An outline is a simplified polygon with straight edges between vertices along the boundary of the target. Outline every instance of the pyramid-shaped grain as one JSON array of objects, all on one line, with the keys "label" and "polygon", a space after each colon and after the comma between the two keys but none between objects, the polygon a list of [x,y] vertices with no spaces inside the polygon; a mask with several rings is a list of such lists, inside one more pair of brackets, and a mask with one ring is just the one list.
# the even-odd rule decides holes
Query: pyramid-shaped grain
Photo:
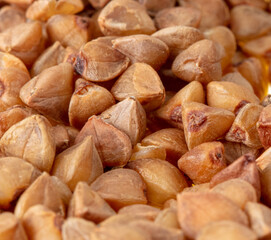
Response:
[{"label": "pyramid-shaped grain", "polygon": [[139,101],[132,97],[130,97],[114,105],[102,113],[101,116],[104,121],[112,125],[126,133],[130,138],[133,146],[140,141],[145,134],[146,126],[146,115],[145,111]]},{"label": "pyramid-shaped grain", "polygon": [[227,110],[218,108],[210,107],[206,105],[199,103],[193,102],[191,103],[187,103],[183,105],[182,112],[182,117],[185,136],[186,141],[187,145],[190,150],[196,146],[200,144],[205,142],[214,141],[224,136],[231,126],[233,122],[235,117],[233,113]]}]

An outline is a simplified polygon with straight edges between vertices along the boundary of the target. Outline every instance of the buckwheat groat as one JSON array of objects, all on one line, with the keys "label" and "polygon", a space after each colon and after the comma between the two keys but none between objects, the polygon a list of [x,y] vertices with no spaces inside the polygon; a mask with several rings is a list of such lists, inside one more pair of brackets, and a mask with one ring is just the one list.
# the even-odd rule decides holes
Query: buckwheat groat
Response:
[{"label": "buckwheat groat", "polygon": [[19,105],[14,105],[13,107],[9,108],[5,111],[0,112],[0,137],[2,137],[5,132],[12,126],[22,120],[30,116],[31,115],[37,113],[33,109]]},{"label": "buckwheat groat", "polygon": [[200,28],[201,30],[205,30],[216,26],[223,25],[228,25],[230,18],[229,8],[228,7],[223,0],[179,0],[180,5],[186,7],[192,7],[197,9],[201,11],[202,16],[200,24]]},{"label": "buckwheat groat", "polygon": [[55,66],[63,62],[65,54],[65,48],[59,43],[61,42],[56,41],[53,45],[47,48],[37,59],[33,65],[31,69],[31,76],[33,77],[39,74],[44,70],[51,67]]},{"label": "buckwheat groat", "polygon": [[228,82],[232,82],[242,86],[245,87],[252,92],[254,92],[254,90],[250,82],[245,78],[238,72],[231,72],[226,74],[222,77],[222,81]]},{"label": "buckwheat groat", "polygon": [[149,135],[142,140],[141,144],[144,146],[155,146],[162,147],[165,149],[166,153],[166,160],[176,165],[176,161],[184,154],[188,151],[183,130],[178,129],[174,128],[166,128],[155,132]]},{"label": "buckwheat groat", "polygon": [[192,102],[190,103],[184,103],[182,110],[182,117],[185,137],[188,148],[190,150],[202,143],[207,142],[214,141],[224,136],[231,126],[233,122],[235,117],[233,113],[227,110],[220,108],[212,107],[205,105],[201,103]]},{"label": "buckwheat groat", "polygon": [[211,192],[203,193],[200,192],[196,193],[185,192],[177,195],[178,213],[178,217],[181,228],[184,231],[185,235],[191,238],[195,238],[205,226],[212,222],[227,220],[233,221],[245,226],[248,226],[248,218],[244,212],[236,205],[232,201],[220,194]]},{"label": "buckwheat groat", "polygon": [[16,217],[21,219],[27,211],[27,210],[33,206],[41,204],[55,212],[65,217],[66,209],[66,205],[70,200],[66,201],[66,195],[59,191],[63,186],[59,189],[60,185],[57,185],[55,180],[47,173],[45,172],[37,178],[31,185],[20,197],[16,205],[14,212]]},{"label": "buckwheat groat", "polygon": [[8,157],[4,158],[0,158],[0,163],[1,167],[0,172],[0,189],[1,193],[0,198],[0,208],[9,208],[12,201],[16,200],[24,190],[28,188],[31,184],[41,173],[38,169],[26,161],[22,159],[13,157]]},{"label": "buckwheat groat", "polygon": [[209,106],[222,108],[234,112],[236,115],[240,110],[240,109],[248,103],[250,103],[259,104],[260,102],[258,98],[253,92],[248,90],[247,88],[232,82],[221,82],[216,81],[209,83],[207,86],[207,102]]},{"label": "buckwheat groat", "polygon": [[143,63],[135,63],[129,67],[120,77],[115,83],[112,88],[111,92],[115,98],[120,101],[128,97],[135,97],[142,105],[146,111],[153,110],[161,106],[164,101],[165,97],[165,90],[160,78],[156,71],[152,67],[147,64]]},{"label": "buckwheat groat", "polygon": [[116,104],[105,111],[100,115],[104,121],[112,125],[126,133],[129,137],[133,146],[139,142],[140,142],[143,137],[145,133],[146,127],[146,114],[142,106],[139,101],[132,97],[130,97]]},{"label": "buckwheat groat", "polygon": [[[20,93],[20,97],[25,104],[41,113],[49,116],[56,120],[66,121],[67,117],[69,103],[73,90],[73,69],[71,64],[67,63],[63,63],[56,66],[49,68],[45,70],[25,84],[21,89]],[[55,85],[56,80],[59,83],[56,87]]]},{"label": "buckwheat groat", "polygon": [[115,215],[116,213],[110,206],[99,194],[94,191],[93,192],[86,182],[79,182],[76,186],[73,196],[69,205],[68,214],[69,218],[72,217],[76,217],[85,219],[89,221],[92,221],[96,223],[99,223],[108,218]]},{"label": "buckwheat groat", "polygon": [[61,227],[64,221],[63,217],[57,214],[48,208],[42,205],[38,205],[31,207],[25,214],[22,220],[23,225],[25,229],[27,235],[29,239],[34,240],[43,240],[48,239],[61,240]]},{"label": "buckwheat groat", "polygon": [[221,64],[223,70],[224,69],[232,62],[232,59],[236,51],[237,46],[236,45],[236,40],[234,35],[233,32],[226,27],[222,26],[216,26],[218,27],[211,28],[204,32],[204,36],[208,39],[212,40],[219,43],[224,49],[224,55],[221,60]]},{"label": "buckwheat groat", "polygon": [[1,152],[7,156],[11,156],[18,157],[24,159],[29,162],[42,171],[50,171],[54,160],[56,148],[55,142],[53,136],[52,127],[49,121],[44,117],[40,115],[32,115],[19,122],[15,124],[6,131],[2,137],[0,141],[0,146]]},{"label": "buckwheat groat", "polygon": [[64,222],[62,226],[62,236],[63,240],[83,239],[89,240],[94,235],[92,234],[95,230],[96,226],[93,222],[89,221],[80,218],[72,217],[68,217]]},{"label": "buckwheat groat", "polygon": [[7,53],[0,52],[0,84],[1,88],[0,95],[0,110],[1,112],[6,110],[14,105],[22,105],[22,101],[19,97],[19,93],[22,86],[30,80],[30,76],[28,71],[26,67],[22,61],[16,57],[11,54]]},{"label": "buckwheat groat", "polygon": [[68,113],[69,117],[69,121],[71,125],[79,129],[82,128],[87,121],[89,117],[93,115],[97,115],[104,111],[115,103],[115,100],[111,93],[105,88],[98,85],[94,84],[89,81],[80,78],[75,81],[75,90],[70,100]]},{"label": "buckwheat groat", "polygon": [[5,6],[1,8],[0,13],[0,32],[1,32],[7,29],[25,22],[26,20],[24,11],[19,8],[15,6]]},{"label": "buckwheat groat", "polygon": [[252,86],[256,95],[260,98],[262,99],[267,93],[268,83],[268,79],[266,79],[265,74],[266,74],[262,63],[258,58],[252,57],[250,57],[243,60],[237,64],[237,68],[238,72],[240,72],[243,77],[247,79]]},{"label": "buckwheat groat", "polygon": [[[102,119],[96,116],[92,116],[80,131],[75,140],[75,145],[83,141],[89,135],[93,137],[94,143],[100,157],[104,166],[111,166],[109,167],[117,166],[121,166],[125,165],[128,161],[131,155],[132,147],[131,142],[129,138],[125,133],[111,125],[107,123]],[[111,140],[114,139],[114,141]]]},{"label": "buckwheat groat", "polygon": [[178,26],[188,26],[197,28],[199,26],[201,18],[201,11],[195,8],[183,7],[175,7],[173,8],[166,8],[158,12],[155,16],[155,23],[158,29],[161,29],[169,27]]},{"label": "buckwheat groat", "polygon": [[222,76],[222,71],[220,62],[223,55],[224,50],[221,46],[214,42],[206,39],[207,40],[202,40],[197,42],[193,44],[185,50],[180,53],[176,58],[173,63],[172,68],[173,73],[179,78],[188,82],[194,81],[198,81],[204,84],[207,84],[212,81],[220,81]]},{"label": "buckwheat groat", "polygon": [[46,27],[49,39],[52,43],[58,41],[65,47],[69,46],[74,48],[78,50],[86,43],[91,40],[92,33],[91,32],[92,24],[91,19],[87,17],[83,17],[72,15],[53,15],[47,22]]},{"label": "buckwheat groat", "polygon": [[172,27],[168,27],[164,29],[162,29],[158,31],[151,35],[161,40],[166,43],[169,48],[170,56],[170,58],[174,59],[180,53],[194,43],[204,38],[203,34],[198,29],[190,27],[184,26],[176,26]]},{"label": "buckwheat groat", "polygon": [[58,177],[62,181],[67,184],[73,192],[76,186],[79,181],[84,181],[88,183],[88,184],[92,183],[95,179],[103,173],[103,166],[101,160],[99,156],[92,137],[88,135],[83,141],[67,149],[58,155],[56,156],[52,170],[51,174]]},{"label": "buckwheat groat", "polygon": [[249,147],[258,149],[262,148],[262,144],[259,137],[256,125],[257,122],[263,109],[263,107],[257,104],[253,104],[249,103],[242,108],[241,108],[236,117],[231,127],[231,128],[226,135],[225,139],[229,141],[237,142],[241,142]]},{"label": "buckwheat groat", "polygon": [[74,1],[68,0],[49,0],[45,1],[41,0],[36,0],[38,1],[31,1],[33,2],[28,8],[26,12],[27,19],[28,18],[34,20],[46,21],[52,16],[58,14],[74,14],[79,12],[83,10],[84,6],[83,1],[81,0],[72,0]]},{"label": "buckwheat groat", "polygon": [[231,11],[231,28],[237,39],[238,40],[247,40],[259,37],[267,33],[271,30],[271,14],[268,13],[258,8],[247,5],[241,5],[234,7]]},{"label": "buckwheat groat", "polygon": [[146,191],[146,185],[140,176],[136,171],[129,169],[125,169],[119,168],[121,169],[115,169],[110,171],[103,174],[94,181],[91,185],[91,189],[95,191],[103,198],[108,202],[113,209],[118,210],[123,207],[134,204],[147,204]]},{"label": "buckwheat groat", "polygon": [[44,49],[44,45],[45,41],[42,32],[42,24],[36,20],[31,22],[21,23],[21,24],[11,27],[0,33],[0,50],[5,52],[10,53],[17,57],[23,61],[27,67],[31,66]]},{"label": "buckwheat groat", "polygon": [[255,156],[255,158],[259,157],[260,153],[261,153],[261,149],[259,149],[251,148],[241,143],[232,142],[226,141],[225,140],[221,142],[223,143],[225,150],[225,155],[227,162],[227,164],[229,164],[233,162],[237,159],[243,155],[247,153],[250,153]]},{"label": "buckwheat groat", "polygon": [[0,240],[189,240],[268,240],[271,235],[271,42],[271,0],[0,0]]},{"label": "buckwheat groat", "polygon": [[228,180],[231,179],[239,178],[244,180],[248,182],[255,188],[257,195],[258,199],[260,197],[261,189],[260,178],[259,174],[255,160],[255,157],[251,154],[249,153],[242,156],[226,168],[221,171],[214,176],[210,182],[210,186],[211,188],[217,185],[218,184]]},{"label": "buckwheat groat", "polygon": [[104,35],[112,35],[123,36],[135,34],[151,34],[156,31],[156,29],[152,20],[148,15],[144,7],[139,3],[135,1],[131,0],[114,0],[109,3],[105,8],[103,8],[98,18],[98,22],[101,29]]},{"label": "buckwheat groat", "polygon": [[15,217],[12,213],[8,212],[5,212],[0,214],[0,238],[4,240],[16,240],[18,239],[23,240],[27,240],[28,238],[22,225],[21,221]]},{"label": "buckwheat groat", "polygon": [[231,200],[242,209],[244,209],[247,203],[250,202],[257,202],[257,194],[255,189],[251,184],[246,181],[239,178],[234,178],[236,179],[231,179],[227,181],[221,183],[217,185],[213,188],[210,190],[213,192],[219,193],[223,195]]},{"label": "buckwheat groat", "polygon": [[271,36],[269,35],[248,41],[244,44],[242,46],[242,50],[247,53],[254,56],[259,57],[264,57],[269,58],[271,49],[271,43],[270,45],[271,40]]},{"label": "buckwheat groat", "polygon": [[113,79],[121,74],[127,68],[130,61],[125,55],[109,46],[103,43],[100,43],[96,41],[91,41],[82,47],[74,63],[74,67],[77,73],[81,75],[87,80],[96,82],[100,82],[107,81]]},{"label": "buckwheat groat", "polygon": [[158,39],[147,35],[140,34],[136,35],[133,35],[116,39],[112,41],[114,48],[121,52],[125,55],[130,58],[132,64],[138,62],[147,64],[151,66],[156,70],[159,70],[161,66],[165,63],[169,55],[169,49],[167,45],[162,41]]},{"label": "buckwheat groat", "polygon": [[[183,174],[175,167],[166,161],[155,159],[140,159],[128,163],[128,168],[132,169],[138,172],[146,184],[147,186],[147,199],[152,205],[159,206],[163,205],[166,200],[173,198],[175,198],[176,194],[182,191],[186,186],[187,188],[187,183]],[[157,168],[160,171],[156,171]]]},{"label": "buckwheat groat", "polygon": [[188,175],[191,180],[196,184],[206,183],[210,181],[215,174],[219,172],[226,167],[226,160],[224,154],[224,148],[222,143],[218,142],[206,142],[208,143],[203,143],[197,146],[182,156],[178,161],[178,166],[181,171]]}]

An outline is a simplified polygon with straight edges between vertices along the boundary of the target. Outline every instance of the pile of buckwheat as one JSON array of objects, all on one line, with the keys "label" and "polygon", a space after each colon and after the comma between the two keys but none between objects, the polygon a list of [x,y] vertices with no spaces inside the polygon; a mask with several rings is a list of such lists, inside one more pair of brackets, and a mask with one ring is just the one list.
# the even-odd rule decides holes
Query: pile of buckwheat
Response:
[{"label": "pile of buckwheat", "polygon": [[264,0],[0,0],[0,240],[271,240],[271,97],[268,93],[268,87],[271,77],[271,1]]}]

